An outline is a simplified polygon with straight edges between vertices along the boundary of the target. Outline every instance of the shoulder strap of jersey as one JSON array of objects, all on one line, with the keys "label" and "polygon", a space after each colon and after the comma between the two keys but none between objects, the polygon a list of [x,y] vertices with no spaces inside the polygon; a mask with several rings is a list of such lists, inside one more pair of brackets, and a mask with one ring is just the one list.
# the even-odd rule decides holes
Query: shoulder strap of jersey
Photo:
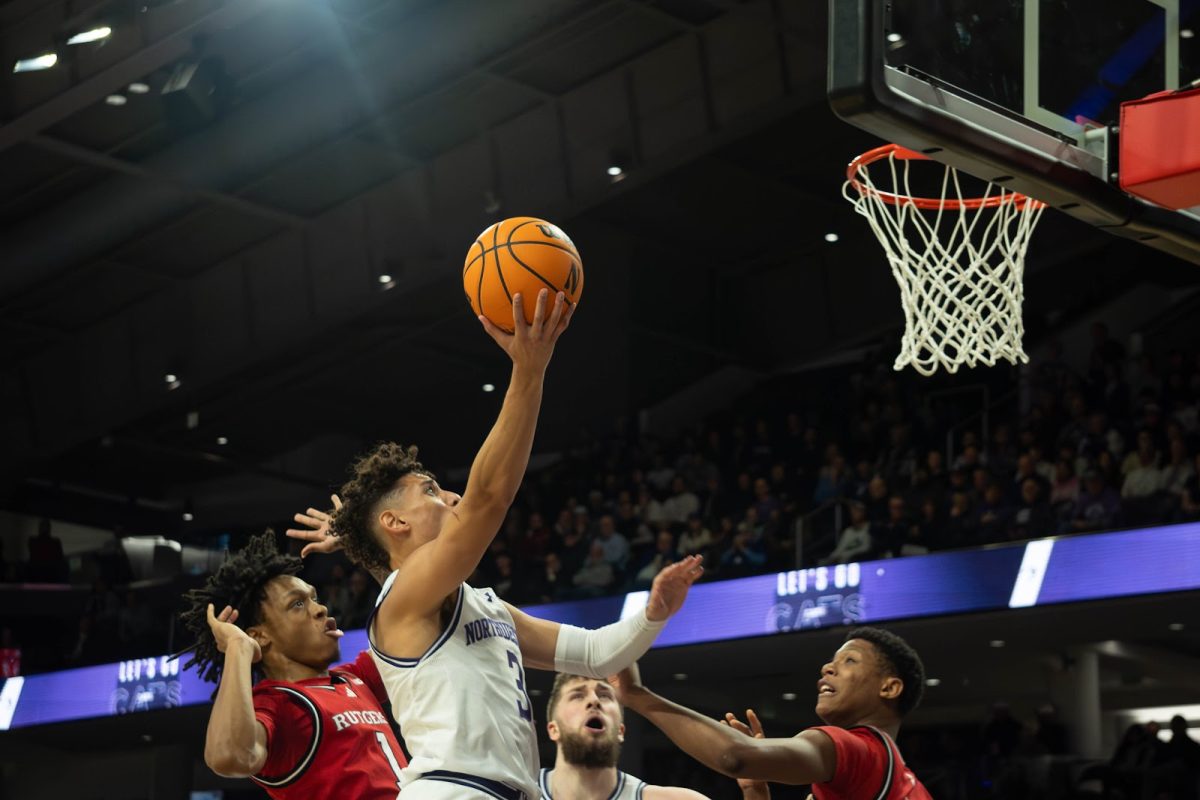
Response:
[{"label": "shoulder strap of jersey", "polygon": [[874,800],[886,800],[892,789],[897,768],[896,754],[889,737],[881,731],[871,726],[857,726],[869,731],[876,736],[883,745],[887,755],[883,781],[880,789]]}]

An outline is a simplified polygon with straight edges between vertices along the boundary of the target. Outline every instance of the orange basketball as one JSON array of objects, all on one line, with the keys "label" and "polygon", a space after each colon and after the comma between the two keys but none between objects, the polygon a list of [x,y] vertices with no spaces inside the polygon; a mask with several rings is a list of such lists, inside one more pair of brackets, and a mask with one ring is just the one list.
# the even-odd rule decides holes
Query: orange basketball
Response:
[{"label": "orange basketball", "polygon": [[464,290],[475,314],[485,316],[500,328],[512,332],[512,295],[522,293],[526,320],[531,324],[539,291],[544,288],[551,292],[548,300],[552,304],[556,292],[563,291],[568,302],[577,303],[582,293],[584,276],[580,256],[570,238],[555,225],[534,217],[513,217],[494,224],[483,231],[469,249],[463,271]]}]

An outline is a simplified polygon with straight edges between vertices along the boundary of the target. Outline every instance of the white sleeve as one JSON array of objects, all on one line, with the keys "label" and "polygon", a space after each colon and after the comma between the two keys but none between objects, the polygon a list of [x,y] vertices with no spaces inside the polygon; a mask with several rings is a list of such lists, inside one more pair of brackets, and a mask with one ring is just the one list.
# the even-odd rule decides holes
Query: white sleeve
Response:
[{"label": "white sleeve", "polygon": [[555,668],[558,672],[596,678],[605,678],[631,665],[647,651],[667,621],[653,622],[647,619],[644,610],[625,619],[595,630],[589,630],[565,624],[560,626],[555,653]]}]

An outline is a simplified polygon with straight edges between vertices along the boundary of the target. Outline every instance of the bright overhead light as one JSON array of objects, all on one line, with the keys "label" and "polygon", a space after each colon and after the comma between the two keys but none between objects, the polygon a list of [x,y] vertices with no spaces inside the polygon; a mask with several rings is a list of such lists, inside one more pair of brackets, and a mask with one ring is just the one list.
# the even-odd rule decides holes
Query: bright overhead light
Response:
[{"label": "bright overhead light", "polygon": [[219,436],[215,439],[218,446],[224,446],[228,444],[228,439],[224,436]]},{"label": "bright overhead light", "polygon": [[925,685],[929,687],[936,687],[940,685],[941,681],[937,678],[926,678]]},{"label": "bright overhead light", "polygon": [[17,73],[37,71],[48,69],[54,66],[58,62],[58,57],[56,53],[48,53],[30,58],[18,60],[15,64],[13,69],[13,73]]},{"label": "bright overhead light", "polygon": [[607,174],[611,177],[615,178],[621,176],[623,173],[623,169],[619,166],[614,165],[607,168]]},{"label": "bright overhead light", "polygon": [[679,672],[681,673],[675,673],[673,676],[675,680],[682,681],[687,679],[689,676],[685,673]]},{"label": "bright overhead light", "polygon": [[1180,30],[1180,37],[1184,39],[1189,39],[1193,38],[1195,34],[1193,30],[1189,28],[1185,28]]},{"label": "bright overhead light", "polygon": [[1167,626],[1169,630],[1175,632],[1181,631],[1185,629],[1185,625],[1182,623],[1175,622],[1177,623],[1171,623]]},{"label": "bright overhead light", "polygon": [[495,385],[490,383],[486,383],[482,385],[482,391],[486,393],[492,393],[495,389]]},{"label": "bright overhead light", "polygon": [[782,699],[786,701],[792,701],[797,699],[797,694],[793,692],[784,692],[782,695]]},{"label": "bright overhead light", "polygon": [[1001,648],[1005,646],[1005,641],[997,639],[998,640],[991,640],[988,645],[993,648]]},{"label": "bright overhead light", "polygon": [[127,99],[124,95],[118,94],[107,95],[105,101],[107,105],[120,107],[127,103]]},{"label": "bright overhead light", "polygon": [[167,384],[177,382],[178,379],[176,375],[172,373],[167,373],[169,374],[164,375],[164,380]]},{"label": "bright overhead light", "polygon": [[186,522],[190,522],[194,520],[194,516],[191,512],[185,511],[182,515],[182,519]]},{"label": "bright overhead light", "polygon": [[888,34],[887,41],[891,43],[897,43],[902,42],[903,38],[901,34],[896,32]]},{"label": "bright overhead light", "polygon": [[381,284],[385,284],[393,282],[392,276],[388,274],[382,274],[378,276],[378,280]]},{"label": "bright overhead light", "polygon": [[67,41],[67,45],[76,45],[94,42],[108,38],[112,32],[111,28],[107,26],[101,26],[96,28],[82,32],[71,37]]},{"label": "bright overhead light", "polygon": [[829,243],[834,243],[838,242],[840,237],[837,233],[833,232],[825,233],[824,240]]},{"label": "bright overhead light", "polygon": [[143,82],[133,82],[127,87],[129,92],[132,94],[147,94],[150,90],[150,86]]}]

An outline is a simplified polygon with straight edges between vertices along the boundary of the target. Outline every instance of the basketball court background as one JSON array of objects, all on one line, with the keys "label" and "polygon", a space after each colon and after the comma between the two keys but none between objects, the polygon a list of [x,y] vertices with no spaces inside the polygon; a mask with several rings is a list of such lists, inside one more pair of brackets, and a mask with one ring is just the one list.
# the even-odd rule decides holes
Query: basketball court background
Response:
[{"label": "basketball court background", "polygon": [[[580,429],[627,417],[669,434],[772,376],[859,358],[864,349],[895,344],[902,322],[898,296],[878,246],[840,195],[846,161],[883,140],[842,122],[828,107],[827,4],[805,0],[521,0],[411,0],[51,2],[0,2],[0,48],[5,64],[59,50],[52,69],[0,74],[0,500],[10,534],[21,519],[49,516],[93,528],[208,545],[271,524],[322,498],[353,454],[377,438],[417,439],[453,485],[494,417],[506,365],[467,310],[460,286],[462,256],[478,232],[501,217],[530,213],[560,223],[578,246],[588,273],[587,294],[550,372],[536,452],[566,448]],[[1156,648],[1129,659],[1154,681],[1120,689],[1132,705],[1193,692],[1200,638],[1158,631],[1198,602],[1195,593],[1079,610],[1064,639],[1064,613],[925,621],[900,626],[936,670],[957,675],[952,690],[930,696],[917,724],[965,720],[1000,692],[1017,696],[1063,646],[1112,638]],[[1069,348],[1086,348],[1086,323],[1103,317],[1118,338],[1135,332],[1169,344],[1194,331],[1200,266],[1051,210],[1032,239],[1026,277],[1026,347],[1034,357],[1052,333]],[[211,783],[196,755],[206,715],[202,708],[1,733],[5,780],[30,792],[29,767],[55,777],[44,796],[177,797]],[[771,709],[770,730],[789,733],[813,721],[807,707],[778,700],[830,650],[837,632],[658,651],[649,660],[651,675],[689,674],[668,687],[678,699],[718,712],[731,702]],[[1180,1],[1173,30],[1180,76],[1200,78],[1200,11]],[[975,48],[994,30],[966,4],[938,4],[948,31]],[[0,587],[0,599],[17,615],[44,614],[45,596]],[[987,380],[971,373],[932,379],[931,387],[958,390]],[[103,23],[112,29],[104,41],[66,46],[66,38]],[[1133,29],[1163,3],[1128,1]],[[1162,87],[1141,75],[1128,91]],[[1020,69],[1005,49],[988,56]],[[998,654],[983,638],[1015,643]]]}]

